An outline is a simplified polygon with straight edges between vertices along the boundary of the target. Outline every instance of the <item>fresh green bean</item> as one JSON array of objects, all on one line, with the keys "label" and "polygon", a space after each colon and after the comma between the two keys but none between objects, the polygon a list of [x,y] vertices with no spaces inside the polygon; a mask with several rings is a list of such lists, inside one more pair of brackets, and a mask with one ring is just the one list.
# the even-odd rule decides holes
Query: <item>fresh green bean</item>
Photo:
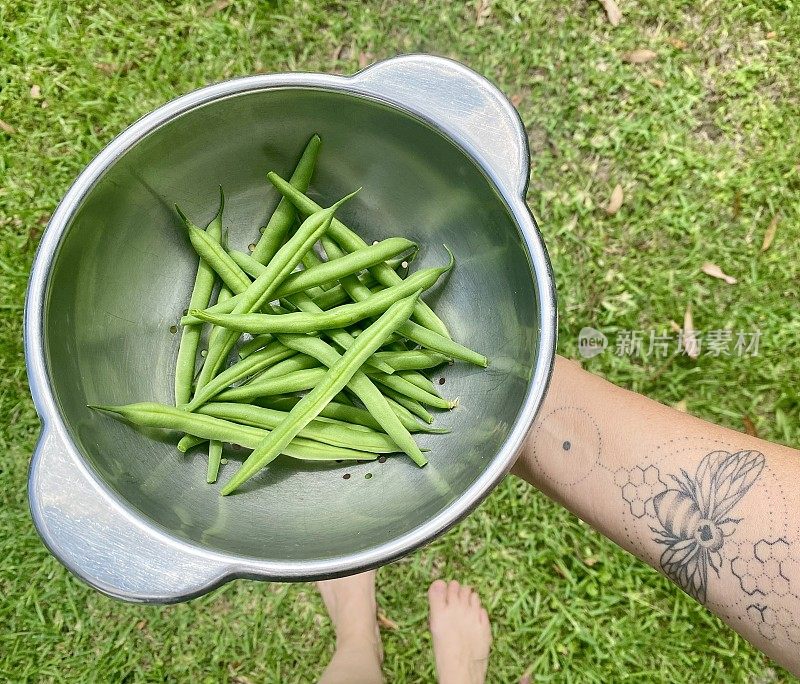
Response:
[{"label": "fresh green bean", "polygon": [[[292,202],[302,214],[308,215],[320,210],[319,205],[284,180],[274,172],[268,172],[267,177],[283,195]],[[333,219],[329,230],[332,238],[345,250],[349,252],[354,252],[367,246],[363,239],[337,219]],[[414,318],[424,326],[444,337],[450,337],[445,325],[421,299],[415,307]],[[369,268],[376,280],[387,287],[399,284],[402,278],[386,264],[380,264]]]},{"label": "fresh green bean", "polygon": [[207,232],[193,225],[176,204],[176,209],[181,216],[193,247],[198,254],[217,274],[226,286],[237,295],[247,289],[251,281],[245,272],[235,263],[222,246],[220,242]]},{"label": "fresh green bean", "polygon": [[[345,447],[372,453],[391,453],[401,451],[390,437],[383,432],[359,430],[355,430],[344,425],[313,419],[298,432],[298,436],[335,446]],[[199,409],[198,413],[234,422],[264,429],[273,430],[287,418],[287,413],[263,407],[233,403],[210,403]]]},{"label": "fresh green bean", "polygon": [[206,439],[194,436],[195,435],[184,435],[179,441],[177,447],[178,451],[185,453],[192,448],[207,441]]},{"label": "fresh green bean", "polygon": [[211,315],[199,310],[189,311],[192,315],[205,321],[237,331],[255,334],[272,333],[307,333],[317,331],[344,328],[366,318],[380,315],[396,302],[409,296],[416,291],[426,289],[434,284],[438,278],[451,267],[449,266],[425,269],[414,274],[399,284],[373,294],[359,302],[342,305],[321,313],[316,314],[301,312],[287,314],[279,316],[256,313],[241,315],[226,314]]},{"label": "fresh green bean", "polygon": [[276,341],[259,351],[231,366],[214,377],[197,390],[192,400],[182,407],[188,411],[193,411],[232,384],[241,381],[266,369],[295,354],[293,350],[288,349],[280,343]]},{"label": "fresh green bean", "polygon": [[[144,402],[122,406],[106,406],[90,405],[91,408],[120,416],[129,422],[142,426],[181,431],[201,438],[233,443],[253,450],[272,433],[262,429],[243,425],[201,414],[191,413],[170,406],[154,403]],[[342,447],[336,447],[304,438],[296,437],[282,447],[281,453],[294,458],[306,460],[373,460],[376,455]]]},{"label": "fresh green bean", "polygon": [[[279,202],[252,253],[252,257],[261,264],[266,264],[272,259],[282,244],[293,224],[296,214],[294,206],[282,196]],[[302,192],[306,192],[312,176],[321,144],[321,138],[316,134],[311,137],[302,154],[289,181],[291,185]]]},{"label": "fresh green bean", "polygon": [[[242,295],[241,299],[233,310],[232,314],[247,314],[258,310],[272,299],[276,291],[301,260],[303,254],[329,229],[335,210],[352,196],[352,194],[343,198],[329,208],[315,214],[306,219],[295,234],[279,249],[264,271]],[[211,374],[215,373],[235,344],[239,336],[235,331],[226,331],[213,355],[209,352],[205,363],[212,369]]]},{"label": "fresh green bean", "polygon": [[[449,336],[445,337],[434,332],[430,332],[409,320],[398,332],[418,343],[451,357],[456,357],[479,366],[487,367],[488,363],[487,358],[451,340]],[[355,302],[365,301],[370,295],[370,291],[359,280],[345,276],[341,281],[342,286]],[[335,261],[342,256],[343,252],[330,238],[323,236],[322,243],[329,257]],[[453,256],[450,252],[451,265],[453,261]]]},{"label": "fresh green bean", "polygon": [[402,351],[379,351],[373,357],[373,359],[378,359],[385,362],[397,371],[422,370],[436,367],[448,361],[448,357],[437,353],[424,350],[404,350]]},{"label": "fresh green bean", "polygon": [[[411,315],[420,292],[394,304],[358,338],[356,342],[331,366],[323,379],[291,410],[286,418],[264,440],[251,454],[239,470],[222,489],[222,495],[229,494],[254,475],[281,453],[302,428],[317,416],[327,403],[333,399],[353,378],[367,359],[376,351],[396,328]],[[404,428],[403,433],[408,436],[414,448],[408,449],[416,460],[423,463],[427,460]],[[407,446],[387,431],[400,448],[406,450]]]},{"label": "fresh green bean", "polygon": [[[424,465],[416,457],[419,451],[403,421],[399,418],[378,389],[364,373],[359,371],[351,379],[347,386],[348,390],[357,396],[385,432],[391,436],[394,441],[420,465]],[[339,363],[340,357],[338,353],[321,339],[303,335],[280,335],[279,339],[288,346],[316,358],[330,368]],[[362,335],[345,354],[352,353],[351,350],[363,344]]]},{"label": "fresh green bean", "polygon": [[[486,367],[489,360],[484,356],[450,339],[432,331],[411,321],[407,321],[398,331],[398,333],[427,348],[453,358],[457,358],[479,366]],[[370,297],[370,290],[357,280],[350,278],[341,278],[341,284],[355,302],[363,301]]]},{"label": "fresh green bean", "polygon": [[[195,390],[196,394],[204,385],[211,381],[216,373],[217,368],[213,368],[209,361],[209,357],[213,355],[216,356],[220,347],[224,340],[226,329],[214,326],[209,334],[206,355],[199,375],[196,381]],[[219,291],[218,296],[218,302],[224,302],[232,298],[232,293],[226,286],[222,286]]]},{"label": "fresh green bean", "polygon": [[[176,361],[175,382],[175,404],[179,405],[188,402],[191,397],[196,365],[197,351],[201,337],[202,329],[201,325],[184,326],[182,332]],[[207,308],[213,291],[216,277],[214,270],[200,257],[190,301],[189,308]],[[222,230],[222,215],[224,207],[224,194],[220,186],[220,196],[219,207],[216,215],[208,225],[206,231],[217,240],[221,238]]]},{"label": "fresh green bean", "polygon": [[[367,410],[360,408],[332,401],[319,413],[319,418],[325,418],[348,424],[354,427],[361,426],[375,430],[384,430]],[[403,409],[401,414],[397,411],[398,417],[405,428],[412,433],[445,434],[451,432],[445,428],[434,428],[419,423],[409,411]],[[294,405],[300,401],[300,397],[268,397],[258,401],[260,405],[282,411],[289,411]]]},{"label": "fresh green bean", "polygon": [[228,402],[251,402],[262,397],[293,393],[311,389],[322,380],[326,373],[326,368],[311,368],[287,373],[281,376],[264,378],[258,377],[246,384],[226,389],[217,395],[217,401]]},{"label": "fresh green bean", "polygon": [[367,368],[365,371],[369,377],[380,384],[422,404],[448,410],[454,408],[457,404],[429,392],[421,388],[398,375],[389,375]]},{"label": "fresh green bean", "polygon": [[382,386],[381,391],[386,397],[390,405],[395,412],[399,412],[406,411],[410,414],[419,417],[428,424],[433,424],[434,418],[421,403],[389,387]]},{"label": "fresh green bean", "polygon": [[283,376],[296,371],[317,368],[321,367],[317,360],[304,354],[295,353],[294,356],[288,358],[267,369],[262,373],[250,382],[260,379],[273,378]]},{"label": "fresh green bean", "polygon": [[[346,256],[340,260],[325,262],[307,269],[290,274],[271,296],[271,298],[279,298],[308,290],[313,287],[325,284],[331,284],[349,274],[357,273],[370,266],[384,261],[394,255],[416,249],[416,244],[403,238],[396,237],[387,239]],[[258,277],[267,269],[252,259],[249,255],[233,250],[227,255],[240,269]],[[239,301],[240,296],[236,296],[234,302],[228,304],[225,310],[218,305],[208,308],[207,313],[230,313]],[[190,316],[186,316],[180,320],[182,324],[198,323],[198,320]],[[363,280],[365,287],[373,286],[376,282],[370,277]],[[347,301],[345,297],[337,304]]]},{"label": "fresh green bean", "polygon": [[423,374],[415,370],[410,370],[406,371],[401,371],[398,376],[415,385],[419,388],[431,394],[441,397],[441,395],[435,384],[427,377]]},{"label": "fresh green bean", "polygon": [[260,335],[242,344],[238,350],[239,357],[243,359],[269,344],[273,339],[273,335]]},{"label": "fresh green bean", "polygon": [[208,459],[207,476],[207,483],[211,484],[217,482],[222,455],[223,442],[216,440],[211,440],[209,443]]},{"label": "fresh green bean", "polygon": [[[324,312],[304,293],[298,293],[288,298],[302,311],[313,314],[319,314]],[[325,334],[337,344],[345,350],[349,348],[355,340],[347,331],[340,329],[324,330]],[[366,363],[371,367],[383,372],[390,374],[394,372],[393,368],[384,362],[374,360],[374,356]]]}]

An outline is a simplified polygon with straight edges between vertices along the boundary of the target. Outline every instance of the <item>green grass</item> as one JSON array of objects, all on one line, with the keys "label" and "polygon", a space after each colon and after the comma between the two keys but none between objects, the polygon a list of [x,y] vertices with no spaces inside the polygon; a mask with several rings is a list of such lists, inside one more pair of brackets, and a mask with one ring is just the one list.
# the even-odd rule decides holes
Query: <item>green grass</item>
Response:
[{"label": "green grass", "polygon": [[[417,50],[454,56],[491,78],[509,95],[518,95],[533,154],[529,200],[549,246],[560,289],[560,352],[575,357],[577,331],[590,324],[612,335],[627,329],[666,329],[692,303],[698,329],[762,330],[759,358],[634,359],[605,354],[585,364],[589,369],[668,404],[685,400],[691,413],[740,429],[746,413],[764,437],[798,445],[800,239],[800,119],[798,113],[800,14],[793,0],[756,2],[624,1],[622,26],[610,28],[598,3],[590,0],[496,0],[483,26],[476,26],[474,2],[240,2],[206,16],[206,4],[193,2],[85,3],[42,0],[0,4],[0,118],[16,130],[0,134],[0,478],[0,679],[17,682],[310,682],[331,651],[331,631],[313,588],[237,581],[199,600],[169,608],[125,605],[103,597],[75,580],[45,551],[30,523],[25,495],[26,470],[39,426],[26,386],[21,338],[21,319],[27,272],[47,218],[79,170],[128,123],[172,97],[213,81],[254,72],[297,70],[355,72],[360,62]],[[455,577],[476,585],[491,611],[495,637],[489,681],[514,682],[530,667],[536,681],[772,682],[790,678],[666,581],[528,487],[508,480],[475,514],[436,543],[378,573],[381,609],[400,626],[384,634],[387,679],[393,682],[429,682],[433,676],[423,590],[435,577]],[[712,260],[740,280],[732,287],[699,273],[701,263]],[[638,67],[621,61],[623,52],[642,47],[656,51],[658,59]],[[627,202],[610,218],[602,210],[616,182],[624,186]],[[774,214],[781,215],[775,242],[765,254],[759,251],[764,232]],[[685,40],[685,50],[674,47],[669,38]]]}]

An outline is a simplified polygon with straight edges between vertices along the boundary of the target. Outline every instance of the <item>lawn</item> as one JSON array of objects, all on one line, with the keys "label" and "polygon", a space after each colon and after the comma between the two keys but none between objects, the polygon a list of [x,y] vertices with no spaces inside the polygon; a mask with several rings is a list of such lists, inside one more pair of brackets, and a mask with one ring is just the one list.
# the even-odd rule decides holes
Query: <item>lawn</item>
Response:
[{"label": "lawn", "polygon": [[[578,330],[590,325],[608,334],[612,348],[584,365],[619,384],[736,429],[753,428],[763,437],[798,445],[800,354],[800,116],[800,10],[792,0],[755,2],[622,0],[623,21],[615,28],[595,0],[483,0],[464,4],[437,0],[421,2],[83,2],[10,0],[0,4],[0,440],[0,679],[15,682],[311,682],[332,649],[331,632],[313,587],[237,581],[188,604],[166,607],[126,605],[101,596],[70,576],[43,548],[29,520],[25,491],[28,461],[40,427],[27,390],[20,326],[28,270],[47,219],[74,177],[95,154],[131,121],[175,96],[214,81],[249,73],[300,70],[352,73],[371,61],[406,52],[429,52],[456,57],[493,80],[517,104],[529,133],[533,161],[528,199],[549,247],[559,288],[560,353],[576,357]],[[454,577],[478,586],[495,624],[490,682],[516,682],[527,671],[534,681],[772,682],[792,679],[665,580],[527,486],[509,479],[468,520],[427,548],[378,572],[379,606],[397,627],[384,630],[387,678],[392,682],[430,682],[433,676],[424,591],[434,577]],[[697,330],[762,331],[758,357],[615,355],[614,343],[627,330],[670,330],[670,321],[681,322],[690,302]],[[700,272],[711,261],[739,280],[734,286]],[[625,200],[615,215],[604,210],[617,183]],[[650,50],[649,61],[630,63],[632,50]],[[761,251],[770,224],[776,229],[772,245]]]}]

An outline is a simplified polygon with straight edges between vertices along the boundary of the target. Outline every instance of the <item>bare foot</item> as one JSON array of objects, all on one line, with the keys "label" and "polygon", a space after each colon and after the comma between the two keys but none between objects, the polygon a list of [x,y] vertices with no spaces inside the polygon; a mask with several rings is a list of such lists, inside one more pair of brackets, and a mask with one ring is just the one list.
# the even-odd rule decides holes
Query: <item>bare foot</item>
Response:
[{"label": "bare foot", "polygon": [[478,596],[471,587],[461,585],[454,580],[447,583],[438,579],[429,587],[430,625],[439,684],[483,684],[486,677],[491,636],[491,630],[487,612],[482,606]]},{"label": "bare foot", "polygon": [[334,627],[337,641],[336,651],[366,651],[380,666],[383,657],[377,621],[377,608],[375,596],[375,570],[339,579],[320,581],[316,583]]}]

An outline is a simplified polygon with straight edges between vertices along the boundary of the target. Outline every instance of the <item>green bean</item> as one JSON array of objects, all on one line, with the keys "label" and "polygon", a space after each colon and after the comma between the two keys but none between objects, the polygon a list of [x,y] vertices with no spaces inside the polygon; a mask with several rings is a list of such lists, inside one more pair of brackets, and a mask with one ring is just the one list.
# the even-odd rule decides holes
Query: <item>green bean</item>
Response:
[{"label": "green bean", "polygon": [[260,335],[242,344],[238,350],[239,357],[243,359],[269,344],[273,339],[273,335]]},{"label": "green bean", "polygon": [[[358,338],[356,342],[331,366],[323,379],[291,410],[286,418],[264,440],[252,453],[237,472],[222,489],[223,496],[229,494],[278,456],[304,426],[316,417],[328,402],[336,396],[353,378],[367,359],[374,353],[401,322],[408,319],[420,294],[419,290],[416,294],[394,304]],[[402,449],[406,450],[423,464],[426,460],[408,433],[403,429],[413,445],[413,449],[408,449],[407,445],[396,439],[391,432],[386,431]]]},{"label": "green bean", "polygon": [[379,351],[373,357],[373,359],[378,359],[385,362],[397,371],[420,370],[433,368],[449,361],[448,357],[437,353],[424,350],[404,350],[402,351]]},{"label": "green bean", "polygon": [[[334,446],[345,447],[372,453],[391,453],[400,451],[396,444],[384,432],[358,430],[339,424],[314,419],[299,431],[296,435]],[[263,407],[233,403],[210,403],[200,408],[199,413],[234,422],[264,429],[273,430],[287,418],[288,413]]]},{"label": "green bean", "polygon": [[[398,331],[398,333],[427,348],[453,358],[457,358],[479,366],[486,367],[489,360],[484,356],[454,341],[448,337],[444,337],[408,320]],[[351,278],[342,278],[341,283],[353,300],[359,302],[366,300],[371,295],[370,290],[361,283]]]},{"label": "green bean", "polygon": [[447,337],[442,336],[412,321],[408,321],[398,329],[398,333],[422,346],[450,357],[459,359],[484,368],[488,366],[488,361],[487,357],[464,346]]},{"label": "green bean", "polygon": [[217,401],[230,402],[251,402],[261,397],[293,393],[311,389],[322,380],[326,373],[326,368],[311,368],[309,369],[299,370],[279,376],[263,378],[259,377],[246,384],[224,390],[217,395]]},{"label": "green bean", "polygon": [[181,452],[185,453],[190,449],[209,440],[191,435],[185,435],[178,441],[177,449]]},{"label": "green bean", "polygon": [[[394,441],[420,465],[424,465],[418,459],[418,449],[404,423],[391,408],[379,390],[363,372],[359,371],[352,378],[347,387],[349,391],[356,395],[384,431],[391,436]],[[279,339],[288,346],[300,352],[313,356],[329,367],[333,367],[342,357],[331,347],[320,339],[302,335],[280,335]],[[349,352],[364,342],[356,342],[345,354]]]},{"label": "green bean", "polygon": [[[332,401],[319,414],[319,418],[325,418],[349,424],[354,427],[361,426],[375,430],[384,430],[367,410],[349,405],[346,405]],[[398,417],[405,428],[412,433],[421,433],[444,434],[451,432],[445,428],[434,428],[419,423],[407,410],[403,409],[402,416],[398,411]],[[300,397],[269,397],[259,401],[260,405],[278,410],[287,411],[300,401]]]},{"label": "green bean", "polygon": [[[282,244],[293,224],[296,214],[295,207],[282,196],[279,202],[252,253],[252,257],[261,264],[266,264],[272,259]],[[314,134],[307,144],[290,179],[290,184],[302,192],[306,192],[312,176],[321,144],[320,136]]]},{"label": "green bean", "polygon": [[393,410],[398,413],[406,411],[411,415],[419,417],[428,424],[433,423],[434,418],[421,403],[389,387],[382,386],[381,390],[386,397]]},{"label": "green bean", "polygon": [[[306,215],[319,211],[320,207],[313,201],[284,180],[274,172],[269,172],[268,178],[282,194],[294,204],[300,212]],[[335,219],[331,222],[330,231],[331,236],[345,251],[354,252],[367,246],[364,240],[340,221]],[[445,325],[421,299],[415,307],[414,314],[415,319],[423,325],[443,337],[450,337]],[[369,269],[378,282],[388,287],[399,284],[402,278],[386,264],[379,264]]]},{"label": "green bean", "polygon": [[181,216],[193,247],[198,254],[217,274],[226,286],[237,295],[247,289],[251,282],[250,278],[233,260],[228,254],[217,239],[208,233],[194,226],[176,204],[176,209]]},{"label": "green bean", "polygon": [[421,388],[398,375],[389,375],[367,368],[365,371],[369,377],[383,386],[391,389],[409,398],[426,405],[448,410],[455,407],[457,403],[446,400]]},{"label": "green bean", "polygon": [[287,348],[278,342],[272,342],[268,346],[233,365],[221,372],[198,389],[191,401],[181,407],[188,411],[193,411],[230,385],[240,381],[264,370],[295,354],[293,350]]},{"label": "green bean", "polygon": [[[393,237],[348,255],[340,260],[325,262],[308,269],[292,273],[277,288],[270,298],[279,298],[308,290],[313,287],[334,282],[349,274],[357,273],[370,266],[381,262],[390,257],[416,248],[416,244],[404,238]],[[267,268],[259,264],[246,254],[232,250],[228,257],[242,270],[259,277]],[[208,313],[230,313],[239,301],[238,295],[233,302],[225,309],[217,305],[208,309]],[[182,324],[199,323],[197,319],[190,316],[181,319]],[[375,281],[371,278],[365,278],[364,283],[367,287],[374,285]],[[343,298],[339,304],[347,299]]]},{"label": "green bean", "polygon": [[[433,424],[433,417],[419,402],[404,396],[387,387],[377,390],[382,393],[390,407],[397,415],[400,420],[413,420],[419,422],[416,418],[422,418],[427,426]],[[414,408],[414,411],[409,410],[409,406]],[[400,398],[396,400],[394,397]]]},{"label": "green bean", "polygon": [[[89,405],[93,409],[115,414],[136,425],[186,432],[201,438],[233,443],[253,450],[272,433],[266,430],[243,425],[201,414],[191,413],[170,406],[154,403],[144,402],[122,406],[109,406]],[[373,460],[376,455],[342,447],[336,447],[304,438],[296,437],[283,446],[281,452],[290,457],[305,460]]]},{"label": "green bean", "polygon": [[434,284],[438,278],[451,267],[449,266],[425,269],[414,274],[399,284],[373,294],[359,302],[343,305],[318,314],[299,312],[279,316],[256,313],[241,315],[226,314],[211,315],[199,310],[191,310],[191,314],[202,320],[237,331],[262,334],[267,333],[306,333],[324,330],[344,328],[365,318],[380,315],[396,302],[409,296],[416,291],[426,289]]},{"label": "green bean", "polygon": [[[276,291],[301,260],[302,256],[325,232],[329,227],[334,213],[339,206],[352,197],[352,194],[343,198],[329,208],[315,214],[306,219],[295,234],[278,250],[266,269],[251,285],[244,293],[232,312],[234,314],[247,314],[258,310],[272,299]],[[214,350],[214,355],[209,352],[205,362],[212,370],[212,374],[217,370],[235,344],[239,336],[235,331],[226,331],[218,348]]]},{"label": "green bean", "polygon": [[431,394],[441,397],[439,390],[431,380],[423,374],[415,370],[409,370],[398,373],[398,376],[415,385],[419,388]]},{"label": "green bean", "polygon": [[[175,404],[179,405],[188,402],[191,397],[196,365],[197,351],[201,337],[202,329],[201,325],[184,326],[182,332],[176,361],[175,382]],[[201,258],[199,261],[194,284],[190,300],[189,308],[206,308],[210,301],[216,278],[214,270]],[[224,207],[224,194],[220,186],[220,196],[219,207],[216,215],[208,225],[206,230],[213,238],[220,239],[222,232],[222,215]]]},{"label": "green bean", "polygon": [[288,358],[267,369],[262,373],[250,382],[260,379],[273,378],[283,376],[296,371],[316,368],[320,368],[319,362],[315,359],[306,355],[295,353],[294,356]]},{"label": "green bean", "polygon": [[[215,376],[217,369],[212,367],[209,361],[209,357],[217,354],[220,347],[224,340],[226,329],[218,327],[214,327],[209,334],[206,355],[199,375],[196,382],[195,393],[196,393]],[[232,298],[232,294],[227,287],[221,286],[218,296],[218,302],[224,302]]]},{"label": "green bean", "polygon": [[209,443],[208,459],[207,474],[207,483],[211,484],[217,482],[222,455],[222,449],[223,445],[221,441],[217,440],[211,440]]},{"label": "green bean", "polygon": [[[296,304],[299,310],[314,314],[318,314],[324,312],[304,293],[299,293],[290,297],[290,301]],[[332,329],[324,331],[326,335],[341,347],[346,350],[351,346],[354,341],[353,337],[346,331],[342,329]],[[374,356],[366,363],[371,367],[383,372],[390,374],[394,372],[393,368],[384,362],[374,360]]]},{"label": "green bean", "polygon": [[[487,358],[453,341],[449,338],[430,331],[409,320],[398,332],[412,340],[435,351],[441,352],[447,356],[461,359],[479,366],[485,367],[489,364]],[[361,282],[352,278],[346,277],[341,279],[341,284],[355,302],[363,301],[370,296],[370,292]],[[335,260],[341,256],[342,252],[330,239],[323,236],[323,245],[330,258]],[[454,256],[450,252],[451,264]]]}]

